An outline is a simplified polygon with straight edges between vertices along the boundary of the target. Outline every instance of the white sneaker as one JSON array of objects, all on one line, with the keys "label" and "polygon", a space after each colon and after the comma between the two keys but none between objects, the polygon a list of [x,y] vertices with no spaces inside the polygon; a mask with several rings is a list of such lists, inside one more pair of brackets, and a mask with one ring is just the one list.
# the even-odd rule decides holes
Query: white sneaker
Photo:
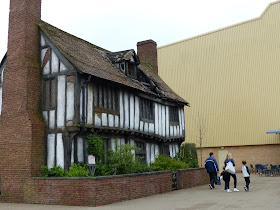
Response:
[{"label": "white sneaker", "polygon": [[233,192],[229,189],[226,191],[229,193]]},{"label": "white sneaker", "polygon": [[236,188],[234,188],[234,192],[237,192],[240,191]]}]

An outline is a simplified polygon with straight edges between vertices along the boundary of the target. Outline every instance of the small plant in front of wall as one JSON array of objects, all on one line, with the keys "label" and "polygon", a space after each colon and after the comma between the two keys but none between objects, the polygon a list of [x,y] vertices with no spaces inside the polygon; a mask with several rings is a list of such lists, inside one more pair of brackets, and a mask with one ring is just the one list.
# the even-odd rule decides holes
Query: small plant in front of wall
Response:
[{"label": "small plant in front of wall", "polygon": [[93,132],[94,133],[89,134],[89,136],[87,138],[87,143],[88,143],[87,147],[87,151],[88,155],[91,155],[95,157],[96,161],[96,163],[99,163],[104,157],[105,153],[103,147],[104,143],[101,137],[99,136],[97,136],[97,134]]}]

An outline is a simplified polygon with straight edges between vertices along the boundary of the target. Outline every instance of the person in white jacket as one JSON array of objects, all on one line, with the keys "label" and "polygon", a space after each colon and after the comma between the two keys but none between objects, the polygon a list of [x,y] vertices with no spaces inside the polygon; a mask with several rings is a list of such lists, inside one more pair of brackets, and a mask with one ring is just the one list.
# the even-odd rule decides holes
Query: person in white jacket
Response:
[{"label": "person in white jacket", "polygon": [[245,180],[246,184],[246,186],[244,186],[245,191],[248,192],[249,192],[250,176],[250,174],[248,166],[246,166],[246,161],[242,161],[243,167],[242,165],[241,171]]}]

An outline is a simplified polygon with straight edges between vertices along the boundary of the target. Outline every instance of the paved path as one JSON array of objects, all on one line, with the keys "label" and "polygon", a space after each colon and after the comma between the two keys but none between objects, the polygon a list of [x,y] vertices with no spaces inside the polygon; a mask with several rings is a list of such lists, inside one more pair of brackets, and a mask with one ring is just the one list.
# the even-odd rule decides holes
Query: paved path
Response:
[{"label": "paved path", "polygon": [[[210,190],[207,185],[197,187],[183,190],[178,190],[168,193],[142,198],[108,205],[99,207],[86,207],[64,206],[45,205],[25,204],[16,204],[0,203],[0,209],[3,210],[55,210],[75,210],[110,210],[114,209],[119,210],[152,210],[157,209],[166,210],[208,209],[275,209],[280,209],[280,177],[260,177],[257,175],[252,175],[251,178],[250,192],[245,192],[243,188],[245,181],[241,174],[237,174],[239,192],[228,193],[223,191],[224,184],[216,187],[214,190]],[[233,179],[230,184],[233,189]]]}]

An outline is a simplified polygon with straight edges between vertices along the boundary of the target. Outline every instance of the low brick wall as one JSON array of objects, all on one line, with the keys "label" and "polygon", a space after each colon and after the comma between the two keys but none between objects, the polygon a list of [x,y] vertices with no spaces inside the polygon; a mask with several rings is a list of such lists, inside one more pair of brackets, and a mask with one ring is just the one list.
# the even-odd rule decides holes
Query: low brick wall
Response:
[{"label": "low brick wall", "polygon": [[182,189],[189,188],[209,183],[209,176],[205,168],[196,168],[192,169],[188,169],[178,170],[177,177],[178,182],[177,185],[178,189]]},{"label": "low brick wall", "polygon": [[30,202],[42,204],[63,205],[88,206],[99,206],[127,200],[133,199],[169,192],[172,190],[172,185],[171,180],[172,172],[167,171],[165,172],[155,172],[138,174],[122,175],[99,177],[75,178],[55,177],[45,177],[47,178],[39,177],[33,178],[34,184],[33,191],[34,189],[33,195]]}]

